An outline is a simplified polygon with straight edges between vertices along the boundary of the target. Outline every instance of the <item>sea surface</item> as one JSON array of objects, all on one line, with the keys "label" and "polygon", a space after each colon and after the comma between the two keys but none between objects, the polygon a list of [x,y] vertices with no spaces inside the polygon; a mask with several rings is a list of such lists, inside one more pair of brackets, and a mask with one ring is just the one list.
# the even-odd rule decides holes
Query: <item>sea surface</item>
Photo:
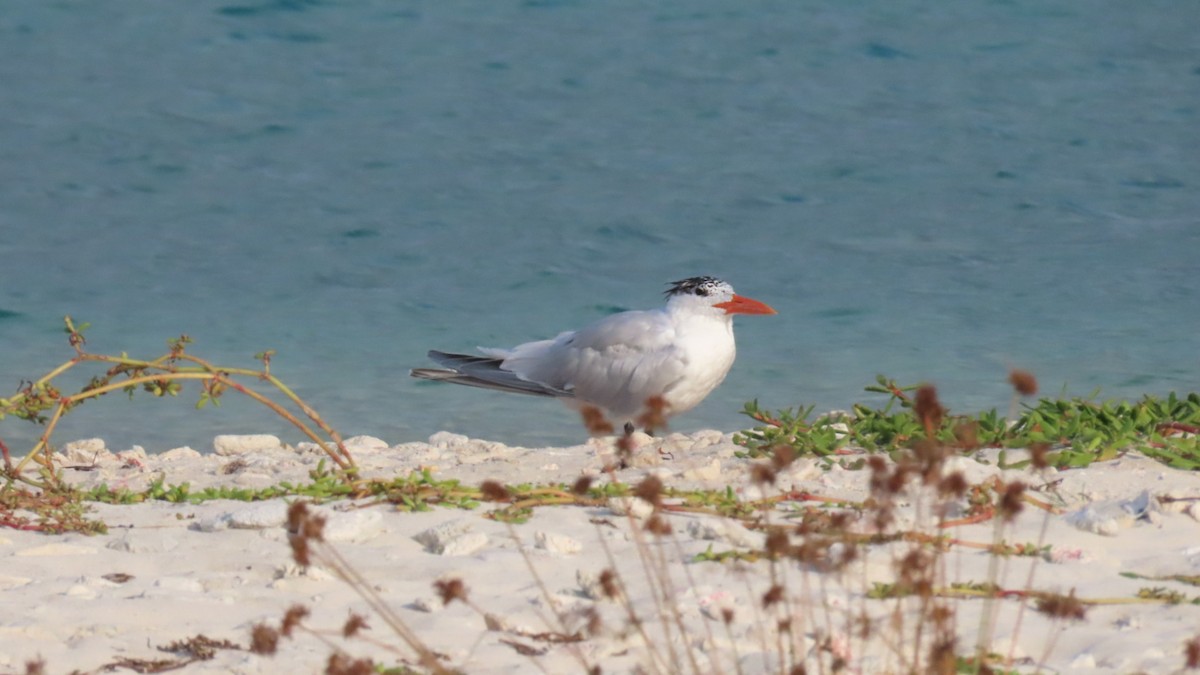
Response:
[{"label": "sea surface", "polygon": [[[223,367],[255,367],[254,353],[273,348],[272,370],[345,435],[372,434],[393,443],[423,439],[441,429],[514,444],[572,444],[584,437],[580,422],[557,402],[416,381],[407,376],[430,348],[462,351],[549,337],[615,311],[659,306],[667,281],[709,273],[779,310],[778,316],[738,318],[739,357],[729,378],[703,405],[673,422],[674,430],[743,428],[743,402],[831,410],[885,399],[862,391],[881,372],[906,384],[933,381],[951,411],[1008,410],[1011,366],[1035,372],[1045,394],[1126,398],[1200,390],[1200,3],[1171,1],[659,0],[427,0],[13,0],[0,4],[0,398],[71,358],[61,317],[89,322],[87,350],[149,359],[166,352],[167,339],[187,333],[190,352]],[[103,437],[111,448],[209,448],[216,433],[276,432],[292,443],[304,439],[264,408],[230,393],[219,409],[194,410],[200,390],[193,382],[174,401],[115,394],[71,410],[54,438]],[[16,455],[28,451],[39,429],[11,417],[0,422],[0,436]],[[61,385],[77,389],[100,370],[81,363]]]}]

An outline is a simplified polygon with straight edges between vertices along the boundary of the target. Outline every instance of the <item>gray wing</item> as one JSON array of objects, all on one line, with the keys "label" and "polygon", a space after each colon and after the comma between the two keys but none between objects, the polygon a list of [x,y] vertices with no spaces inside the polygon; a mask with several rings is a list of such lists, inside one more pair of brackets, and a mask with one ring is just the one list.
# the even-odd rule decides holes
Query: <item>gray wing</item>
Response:
[{"label": "gray wing", "polygon": [[521,378],[515,373],[501,368],[504,359],[500,358],[447,353],[433,350],[428,352],[428,356],[447,369],[416,368],[410,371],[411,376],[421,379],[454,383],[482,388],[530,395],[561,398],[574,397],[571,392]]}]

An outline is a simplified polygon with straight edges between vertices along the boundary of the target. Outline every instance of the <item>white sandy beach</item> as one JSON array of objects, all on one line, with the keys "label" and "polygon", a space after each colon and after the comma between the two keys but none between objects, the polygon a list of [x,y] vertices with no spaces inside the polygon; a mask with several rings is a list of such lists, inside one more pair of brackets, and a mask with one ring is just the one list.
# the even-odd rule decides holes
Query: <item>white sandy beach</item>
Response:
[{"label": "white sandy beach", "polygon": [[[630,519],[608,507],[552,506],[536,508],[527,522],[510,526],[484,517],[496,504],[408,513],[386,503],[336,501],[317,507],[328,516],[326,538],[449,667],[469,673],[583,672],[583,662],[600,665],[604,672],[654,671],[651,654],[636,633],[629,631],[622,606],[602,597],[597,579],[611,556],[661,655],[671,645],[690,671],[763,673],[778,668],[774,638],[764,641],[759,599],[770,583],[768,562],[685,562],[704,550],[762,549],[763,534],[706,514],[668,513],[673,535],[647,546],[668,558],[674,604],[687,636],[663,637]],[[278,624],[287,607],[300,603],[313,610],[305,624],[337,633],[352,612],[366,614],[371,639],[402,649],[399,655],[360,639],[328,638],[351,653],[391,665],[413,657],[349,586],[323,569],[295,566],[284,527],[285,499],[261,502],[211,501],[196,505],[155,502],[127,506],[93,505],[92,515],[108,524],[108,534],[92,536],[0,529],[0,582],[5,608],[0,617],[0,673],[22,673],[28,660],[43,659],[46,673],[102,672],[108,665],[188,658],[161,648],[201,635],[237,646],[192,662],[175,672],[298,673],[322,671],[331,648],[309,634],[281,641],[277,655],[263,656],[246,651],[254,623]],[[1034,589],[1123,602],[1089,607],[1086,620],[1058,626],[1033,610],[1025,612],[1013,649],[1018,668],[1031,670],[1053,638],[1048,671],[1090,673],[1173,673],[1182,667],[1184,643],[1200,633],[1200,604],[1132,601],[1140,589],[1156,587],[1200,598],[1200,588],[1165,576],[1200,576],[1200,474],[1176,471],[1132,452],[1114,461],[1038,476],[964,458],[950,460],[971,482],[1024,476],[1031,486],[1053,485],[1028,494],[1062,509],[1048,520],[1045,557],[1009,557],[997,581],[1003,588],[1021,589],[1035,559]],[[302,483],[324,455],[309,446],[280,447],[268,438],[249,443],[223,442],[218,453],[181,449],[150,457],[138,449],[113,453],[94,441],[69,444],[61,457],[71,484],[143,490],[155,478],[199,490],[214,484],[258,488],[286,481]],[[421,469],[474,486],[489,479],[505,483],[570,484],[582,475],[596,475],[610,458],[601,439],[569,448],[517,448],[440,432],[427,442],[396,445],[364,436],[347,441],[365,477],[394,478]],[[670,487],[732,489],[744,500],[762,497],[729,434],[707,431],[664,438],[670,457],[643,448],[636,466],[617,473],[619,481],[633,485],[652,472]],[[779,563],[789,586],[792,615],[810,631],[851,608],[883,616],[896,602],[861,599],[868,581],[892,582],[892,546],[876,545],[844,573],[852,582],[803,573],[796,563]],[[822,469],[815,460],[801,458],[782,473],[775,489],[857,500],[866,498],[868,470]],[[956,546],[946,556],[948,581],[986,582],[990,556],[973,547]],[[887,649],[832,635],[852,672],[882,672],[894,659]],[[956,600],[959,654],[972,652],[984,600]],[[1044,512],[1028,507],[1004,537],[1007,542],[1038,542]],[[1002,599],[992,649],[1008,654],[1019,602]],[[477,610],[458,602],[443,607],[431,583],[461,577]],[[599,632],[575,644],[551,643],[545,635],[578,631],[590,607],[604,620]],[[954,528],[950,535],[963,541],[992,542],[994,521]],[[775,522],[816,502],[787,501],[771,515]],[[540,590],[526,563],[533,563],[550,596]],[[555,610],[568,617],[564,627],[553,618]]]}]

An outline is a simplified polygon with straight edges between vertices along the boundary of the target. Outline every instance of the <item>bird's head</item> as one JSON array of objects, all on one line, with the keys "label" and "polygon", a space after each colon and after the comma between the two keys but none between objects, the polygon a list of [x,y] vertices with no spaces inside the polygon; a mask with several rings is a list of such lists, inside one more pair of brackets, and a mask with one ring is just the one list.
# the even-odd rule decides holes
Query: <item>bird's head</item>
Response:
[{"label": "bird's head", "polygon": [[722,315],[743,314],[777,314],[774,309],[762,302],[736,294],[730,284],[714,277],[702,276],[672,282],[666,293],[668,300],[668,307],[687,308],[693,311],[711,311]]}]

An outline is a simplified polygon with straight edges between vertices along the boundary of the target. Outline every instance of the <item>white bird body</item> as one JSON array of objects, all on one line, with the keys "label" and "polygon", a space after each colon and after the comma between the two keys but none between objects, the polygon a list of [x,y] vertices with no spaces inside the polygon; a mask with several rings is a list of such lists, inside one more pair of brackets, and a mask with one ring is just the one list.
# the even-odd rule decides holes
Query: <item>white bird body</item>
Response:
[{"label": "white bird body", "polygon": [[736,295],[728,284],[709,277],[698,277],[673,283],[666,307],[654,310],[624,312],[605,317],[578,331],[565,331],[553,339],[525,343],[510,349],[481,349],[486,358],[431,351],[429,356],[449,369],[414,369],[414,377],[558,398],[575,407],[593,406],[602,410],[610,422],[634,422],[651,407],[661,406],[657,413],[667,417],[694,408],[725,379],[736,357],[732,320],[733,313],[772,314],[776,312],[763,303]]}]

